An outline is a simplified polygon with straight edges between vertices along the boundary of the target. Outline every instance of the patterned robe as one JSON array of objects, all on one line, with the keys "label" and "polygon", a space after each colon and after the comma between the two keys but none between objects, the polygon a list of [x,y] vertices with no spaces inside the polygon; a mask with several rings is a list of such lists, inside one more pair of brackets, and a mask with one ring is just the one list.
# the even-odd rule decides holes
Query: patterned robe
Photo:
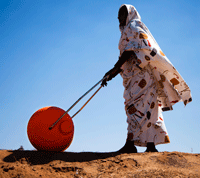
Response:
[{"label": "patterned robe", "polygon": [[137,58],[132,57],[122,65],[121,69],[122,69],[121,75],[123,79],[125,104],[125,108],[127,116],[128,130],[128,134],[132,134],[132,138],[137,146],[146,146],[148,142],[154,142],[155,145],[159,144],[170,143],[162,114],[163,111],[173,110],[172,106],[179,101],[183,101],[185,105],[192,101],[191,93],[189,87],[175,68],[162,51],[146,26],[141,21],[141,17],[135,8],[131,5],[126,5],[128,12],[128,16],[126,22],[126,26],[120,28],[121,32],[121,37],[119,43],[120,56],[125,51],[134,51],[137,57]]}]

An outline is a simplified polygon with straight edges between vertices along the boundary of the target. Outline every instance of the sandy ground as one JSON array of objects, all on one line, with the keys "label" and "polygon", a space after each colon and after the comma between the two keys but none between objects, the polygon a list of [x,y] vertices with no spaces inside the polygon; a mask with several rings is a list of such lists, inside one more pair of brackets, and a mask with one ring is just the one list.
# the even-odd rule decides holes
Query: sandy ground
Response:
[{"label": "sandy ground", "polygon": [[142,178],[147,177],[152,178],[159,177],[157,178],[166,177],[175,178],[181,177],[185,178],[188,177],[195,178],[200,177],[200,154],[193,154],[177,152],[142,153],[122,154],[118,154],[114,152],[106,153],[84,152],[79,153],[69,152],[57,153],[33,151],[18,151],[0,150],[0,178],[62,178],[86,178],[84,177],[93,178],[105,178],[109,177],[118,178]]}]

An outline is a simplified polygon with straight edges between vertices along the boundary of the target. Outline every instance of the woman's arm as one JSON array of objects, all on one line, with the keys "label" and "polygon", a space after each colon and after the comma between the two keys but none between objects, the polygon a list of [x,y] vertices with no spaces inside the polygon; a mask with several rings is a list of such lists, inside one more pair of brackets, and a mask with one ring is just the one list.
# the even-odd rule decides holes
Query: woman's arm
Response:
[{"label": "woman's arm", "polygon": [[137,57],[135,53],[133,52],[135,51],[124,51],[123,53],[112,69],[110,70],[105,74],[103,78],[105,78],[102,82],[101,86],[102,85],[103,86],[107,86],[107,81],[112,80],[112,78],[113,78],[117,75],[122,71],[121,68],[122,65],[129,59],[135,57],[133,58],[137,59]]}]

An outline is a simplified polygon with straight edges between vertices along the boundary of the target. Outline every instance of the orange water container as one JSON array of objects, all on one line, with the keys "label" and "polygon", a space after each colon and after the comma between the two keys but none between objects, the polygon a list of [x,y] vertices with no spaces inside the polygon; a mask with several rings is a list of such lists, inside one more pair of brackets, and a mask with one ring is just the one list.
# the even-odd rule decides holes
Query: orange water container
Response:
[{"label": "orange water container", "polygon": [[70,145],[73,139],[74,131],[74,125],[72,119],[69,115],[70,114],[65,114],[59,122],[50,130],[48,129],[66,112],[62,109],[57,107],[51,106],[49,107],[45,107],[38,110],[32,115],[28,123],[27,130],[28,137],[31,143],[37,150],[62,152],[67,149]]}]

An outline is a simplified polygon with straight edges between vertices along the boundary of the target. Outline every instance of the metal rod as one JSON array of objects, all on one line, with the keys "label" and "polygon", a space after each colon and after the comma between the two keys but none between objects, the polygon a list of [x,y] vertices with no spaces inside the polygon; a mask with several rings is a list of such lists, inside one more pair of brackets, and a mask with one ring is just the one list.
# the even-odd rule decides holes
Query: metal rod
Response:
[{"label": "metal rod", "polygon": [[[77,104],[77,103],[91,91],[100,83],[104,80],[107,76],[105,77],[98,82],[84,94],[68,109],[59,119],[58,117],[58,120],[52,124],[49,128],[50,131],[64,116]],[[101,88],[100,86],[99,90]]]},{"label": "metal rod", "polygon": [[83,106],[70,118],[72,118],[76,116],[88,103],[96,94],[102,87],[103,86],[100,86],[97,91],[93,94]]}]

